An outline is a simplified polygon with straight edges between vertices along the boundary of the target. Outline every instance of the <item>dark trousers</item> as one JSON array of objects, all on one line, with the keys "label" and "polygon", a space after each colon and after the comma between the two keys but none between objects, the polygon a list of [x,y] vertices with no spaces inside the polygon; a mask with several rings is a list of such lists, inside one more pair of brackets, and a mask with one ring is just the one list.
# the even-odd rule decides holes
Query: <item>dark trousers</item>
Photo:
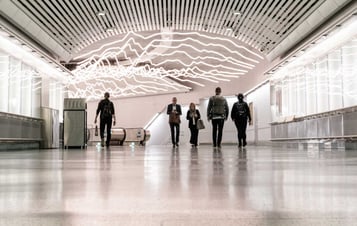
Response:
[{"label": "dark trousers", "polygon": [[238,142],[239,146],[244,145],[246,145],[246,134],[247,122],[247,118],[239,118],[235,120],[235,125],[237,129],[238,133]]},{"label": "dark trousers", "polygon": [[180,128],[180,124],[174,123],[169,123],[170,125],[171,134],[172,144],[174,145],[179,143]]},{"label": "dark trousers", "polygon": [[191,136],[190,139],[190,144],[192,144],[196,146],[197,146],[198,142],[198,135],[199,131],[196,126],[197,125],[194,125],[190,127]]},{"label": "dark trousers", "polygon": [[100,135],[101,139],[104,139],[104,132],[106,126],[107,135],[106,144],[108,146],[110,144],[111,136],[112,119],[113,118],[101,118],[100,121]]},{"label": "dark trousers", "polygon": [[224,125],[224,119],[212,119],[212,128],[213,126],[212,132],[213,146],[219,146],[221,145],[223,129]]}]

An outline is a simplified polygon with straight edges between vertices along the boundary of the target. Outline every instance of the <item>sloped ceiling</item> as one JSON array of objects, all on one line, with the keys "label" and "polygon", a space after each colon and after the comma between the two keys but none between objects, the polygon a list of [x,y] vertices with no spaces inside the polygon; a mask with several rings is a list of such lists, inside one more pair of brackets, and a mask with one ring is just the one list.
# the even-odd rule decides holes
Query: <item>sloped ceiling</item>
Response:
[{"label": "sloped ceiling", "polygon": [[[82,95],[96,95],[85,93],[96,88],[88,88],[89,81],[103,87],[103,80],[107,80],[109,72],[118,84],[111,89],[120,96],[128,92],[127,87],[135,87],[133,94],[166,89],[185,91],[189,90],[191,85],[203,85],[202,80],[215,82],[224,81],[244,75],[259,64],[262,59],[273,53],[275,55],[288,50],[294,43],[284,42],[291,36],[305,36],[345,4],[352,1],[344,0],[241,0],[102,0],[98,1],[90,0],[3,0],[1,13],[3,17],[21,29],[39,43],[59,61],[78,76],[69,83]],[[149,81],[162,84],[171,83],[166,88],[155,85],[151,87],[136,86]],[[293,33],[299,26],[299,34]],[[78,87],[86,87],[85,92]],[[312,16],[316,21],[310,21]],[[282,42],[287,44],[282,47]]]}]

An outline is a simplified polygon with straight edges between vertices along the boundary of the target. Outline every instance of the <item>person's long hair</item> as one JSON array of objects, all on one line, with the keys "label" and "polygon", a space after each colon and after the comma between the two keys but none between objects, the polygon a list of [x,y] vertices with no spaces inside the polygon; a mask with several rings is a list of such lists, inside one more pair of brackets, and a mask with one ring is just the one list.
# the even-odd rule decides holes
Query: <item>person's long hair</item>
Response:
[{"label": "person's long hair", "polygon": [[189,109],[191,112],[195,112],[196,108],[195,104],[192,102],[191,104],[190,102]]}]

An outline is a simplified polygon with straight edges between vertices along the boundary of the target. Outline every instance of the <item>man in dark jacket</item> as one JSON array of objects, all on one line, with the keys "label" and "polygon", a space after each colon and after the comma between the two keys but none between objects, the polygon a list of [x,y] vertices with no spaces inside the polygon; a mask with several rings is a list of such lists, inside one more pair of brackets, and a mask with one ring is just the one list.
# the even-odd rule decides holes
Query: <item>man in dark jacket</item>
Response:
[{"label": "man in dark jacket", "polygon": [[247,123],[248,119],[250,124],[251,123],[251,119],[250,110],[247,103],[243,101],[244,97],[243,95],[244,94],[240,93],[237,95],[238,101],[239,102],[234,103],[231,113],[231,117],[234,122],[237,129],[238,135],[238,143],[239,147],[245,147],[247,143],[246,140],[246,133]]},{"label": "man in dark jacket", "polygon": [[169,116],[169,123],[171,132],[171,136],[173,147],[174,148],[179,146],[180,125],[180,115],[182,115],[181,107],[178,103],[177,105],[177,98],[175,97],[172,98],[172,103],[167,106],[167,113]]},{"label": "man in dark jacket", "polygon": [[221,94],[221,88],[217,87],[215,91],[215,96],[210,97],[208,104],[207,111],[207,115],[208,121],[212,119],[212,131],[213,147],[217,147],[220,148],[221,146],[222,136],[224,124],[224,121],[227,120],[229,112],[229,108],[226,100],[223,96],[219,95]]},{"label": "man in dark jacket", "polygon": [[107,91],[104,95],[104,99],[99,102],[96,112],[96,115],[94,123],[96,124],[97,122],[97,118],[100,112],[100,128],[101,146],[104,147],[104,132],[106,126],[107,131],[107,135],[106,146],[109,147],[111,138],[111,132],[112,122],[115,127],[115,112],[113,103],[109,100],[110,95]]}]

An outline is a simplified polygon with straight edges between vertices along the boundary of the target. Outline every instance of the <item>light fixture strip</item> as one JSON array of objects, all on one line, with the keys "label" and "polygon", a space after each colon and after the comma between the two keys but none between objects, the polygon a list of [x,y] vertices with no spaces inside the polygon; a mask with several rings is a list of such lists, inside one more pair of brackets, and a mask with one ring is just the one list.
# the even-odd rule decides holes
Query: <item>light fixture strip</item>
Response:
[{"label": "light fixture strip", "polygon": [[87,9],[87,6],[81,1],[72,1],[75,3],[79,3],[79,7],[76,8],[83,14],[85,14],[84,18],[83,18],[84,20],[89,22],[91,27],[95,29],[95,33],[97,37],[98,40],[104,39],[105,38],[104,33],[99,30],[98,26],[93,19],[90,13]]},{"label": "light fixture strip", "polygon": [[187,10],[185,7],[185,2],[186,4],[188,3],[184,0],[179,0],[181,1],[181,5],[180,7],[181,11],[180,12],[180,16],[179,29],[182,30],[184,29],[184,26],[183,26],[186,20],[186,16]]},{"label": "light fixture strip", "polygon": [[[268,31],[275,22],[275,21],[271,16],[269,17],[264,18],[264,22],[263,24],[257,32],[256,43],[257,43],[261,46],[253,46],[258,49],[264,44],[265,46],[266,41],[267,33],[271,31]],[[280,7],[281,1],[272,0],[274,4],[269,7],[267,12],[266,15],[277,15]]]},{"label": "light fixture strip", "polygon": [[119,20],[119,22],[122,26],[124,30],[123,31],[124,34],[126,34],[130,32],[132,32],[133,29],[130,26],[132,25],[127,23],[129,22],[127,21],[131,21],[130,20],[126,11],[127,10],[123,10],[123,1],[115,1],[111,3],[113,3],[117,4],[117,9],[119,10],[119,14],[121,18],[121,20]]},{"label": "light fixture strip", "polygon": [[[227,20],[229,13],[229,9],[237,4],[238,4],[238,1],[224,1],[224,2],[224,6],[223,6],[219,16],[220,20],[216,19],[214,23],[210,26],[208,31],[211,32],[218,33],[218,29],[219,31],[223,25],[224,27],[224,22],[226,18]],[[221,1],[219,2],[223,2],[223,1]],[[233,3],[233,6],[232,5]]]},{"label": "light fixture strip", "polygon": [[[84,28],[89,35],[90,35],[89,40],[92,43],[98,42],[99,38],[96,31],[95,31],[93,27],[88,20],[89,19],[83,18],[84,13],[82,11],[76,1],[69,1],[71,2],[66,4],[72,4],[71,7],[72,5],[75,9],[76,10],[72,10],[72,15],[70,16],[73,16],[73,13],[78,19],[80,24],[84,25]],[[64,7],[68,7],[62,2],[60,3],[64,5]],[[67,8],[65,9],[68,10]],[[78,13],[79,12],[81,13]]]},{"label": "light fixture strip", "polygon": [[114,34],[117,35],[121,33],[118,31],[119,27],[117,23],[116,18],[114,14],[110,4],[109,3],[108,5],[106,0],[101,0],[103,1],[97,1],[96,3],[97,5],[100,4],[100,7],[104,9],[105,9],[106,13],[108,16],[103,17],[103,18],[107,23],[109,27],[113,29]]},{"label": "light fixture strip", "polygon": [[247,29],[251,27],[248,27],[249,22],[253,20],[253,16],[252,14],[255,10],[256,4],[261,1],[249,1],[249,4],[246,10],[245,11],[247,12],[245,18],[242,18],[246,21],[249,21],[245,23],[248,25],[241,27],[242,33],[245,35],[242,37],[242,41],[245,42],[247,41],[247,37],[251,35],[250,34],[251,32]]},{"label": "light fixture strip", "polygon": [[[129,2],[131,5],[131,10],[132,8],[131,14],[134,19],[136,26],[138,30],[139,31],[143,31],[144,29],[143,25],[143,21],[141,20],[142,16],[138,16],[139,12],[140,14],[140,10],[139,6],[140,7],[137,1],[137,0],[132,0],[130,1],[126,1]],[[135,1],[135,5],[134,6],[134,1]]]},{"label": "light fixture strip", "polygon": [[199,29],[201,32],[204,28],[206,32],[208,28],[206,28],[204,27],[208,24],[212,24],[212,21],[217,21],[218,14],[222,12],[222,6],[223,4],[227,4],[227,1],[214,1],[214,5],[212,10],[210,14],[208,14],[206,18],[202,22],[199,27]]},{"label": "light fixture strip", "polygon": [[[105,4],[106,4],[109,11],[112,16],[112,17],[117,29],[118,29],[119,34],[121,34],[125,33],[125,29],[122,23],[121,24],[122,19],[120,19],[118,12],[118,10],[116,8],[115,2],[110,0],[105,0]],[[115,8],[115,10],[112,9]]]},{"label": "light fixture strip", "polygon": [[[199,6],[195,6],[194,10],[193,11],[192,21],[191,26],[191,30],[197,30],[198,26],[200,23],[200,19],[203,19],[203,17],[206,17],[205,13],[208,2],[210,2],[210,0],[205,0],[207,1],[197,1],[199,2]],[[202,6],[203,4],[203,8]]]},{"label": "light fixture strip", "polygon": [[[265,13],[259,13],[259,14],[256,21],[255,21],[254,25],[252,29],[256,31],[260,29],[260,28],[264,26],[264,24],[268,22],[269,21],[267,17],[268,16],[269,8],[270,4],[271,6],[272,1],[266,1],[266,3],[263,9],[262,8],[262,12],[267,12]],[[261,36],[262,37],[264,36],[260,33],[251,34],[252,39],[246,43],[249,45],[253,46]],[[255,48],[257,48],[256,46]]]},{"label": "light fixture strip", "polygon": [[[186,1],[185,14],[186,14],[185,17],[184,26],[184,30],[190,30],[190,28],[188,27],[191,21],[193,8],[194,6],[194,1]],[[196,2],[197,4],[197,1]]]},{"label": "light fixture strip", "polygon": [[[94,5],[97,4],[92,1],[87,1],[87,5],[86,6],[90,15],[90,17],[94,22],[96,27],[97,26],[99,30],[99,32],[103,33],[104,38],[108,38],[110,36],[104,31],[106,30],[106,26],[102,18],[103,17],[100,17],[96,16],[96,12],[92,9],[98,8]],[[105,15],[104,17],[103,15],[104,20],[106,19]]]},{"label": "light fixture strip", "polygon": [[150,23],[150,21],[148,21],[149,17],[148,18],[147,11],[148,9],[145,2],[147,1],[139,0],[140,2],[140,4],[138,4],[142,7],[139,7],[140,12],[141,16],[138,18],[143,18],[141,23],[142,23],[144,27],[143,26],[143,30],[151,30],[149,29]]},{"label": "light fixture strip", "polygon": [[[54,17],[49,17],[47,13],[44,14],[47,19],[56,27],[58,31],[64,30],[62,31],[65,31],[57,35],[61,35],[65,36],[65,46],[64,48],[69,50],[70,52],[74,50],[72,49],[76,49],[78,50],[84,47],[83,43],[81,43],[77,40],[81,40],[86,39],[84,35],[82,34],[78,34],[73,28],[61,14],[57,9],[57,7],[52,7],[54,6],[51,4],[49,4],[50,8],[48,8],[46,4],[44,4],[41,0],[37,3],[40,4],[40,8],[41,8],[47,12],[51,11],[53,10],[57,15],[61,15],[62,16]],[[63,13],[64,13],[62,9],[62,14]],[[63,9],[59,7],[58,6],[58,8]]]},{"label": "light fixture strip", "polygon": [[[77,27],[80,29],[80,33],[82,33],[82,36],[86,36],[84,37],[86,38],[82,39],[85,43],[86,45],[90,45],[96,41],[97,41],[96,37],[93,34],[91,30],[87,25],[87,24],[83,22],[82,18],[78,15],[77,10],[78,9],[73,9],[69,11],[73,12],[69,14],[69,17],[72,18],[68,21],[71,23],[72,27]],[[62,1],[54,1],[54,3],[57,8],[61,8],[65,10],[64,11],[68,12],[69,10],[69,9],[66,4]]]}]

